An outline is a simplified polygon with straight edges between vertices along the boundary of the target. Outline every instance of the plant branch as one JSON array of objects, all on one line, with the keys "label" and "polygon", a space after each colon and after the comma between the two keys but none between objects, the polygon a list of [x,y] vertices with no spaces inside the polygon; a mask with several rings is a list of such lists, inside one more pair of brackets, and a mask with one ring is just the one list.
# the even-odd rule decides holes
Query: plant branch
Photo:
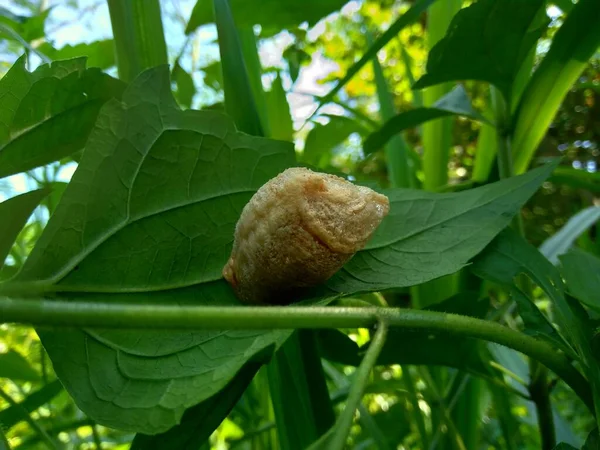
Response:
[{"label": "plant branch", "polygon": [[427,330],[476,338],[500,344],[521,352],[539,361],[559,376],[578,394],[593,413],[594,409],[589,385],[582,375],[573,367],[567,357],[548,344],[494,322],[459,315],[430,311],[395,308],[376,308],[310,307],[291,306],[285,307],[233,307],[123,304],[74,301],[59,301],[25,298],[0,297],[0,323],[20,323],[40,326],[117,328],[126,329],[283,329],[301,328],[312,329],[370,327],[383,320],[390,326],[418,330]]}]

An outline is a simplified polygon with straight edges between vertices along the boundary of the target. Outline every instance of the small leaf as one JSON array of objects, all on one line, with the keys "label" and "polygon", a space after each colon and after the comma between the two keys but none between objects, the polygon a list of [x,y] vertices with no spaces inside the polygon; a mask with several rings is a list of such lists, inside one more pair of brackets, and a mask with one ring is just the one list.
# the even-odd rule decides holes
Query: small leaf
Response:
[{"label": "small leaf", "polygon": [[[237,27],[260,25],[266,30],[275,29],[279,31],[284,28],[289,28],[307,21],[309,26],[313,25],[325,16],[338,10],[345,4],[347,0],[263,0],[260,4],[244,0],[230,0],[231,8]],[[197,0],[185,31],[188,35],[201,25],[214,22],[215,18],[209,1]]]},{"label": "small leaf", "polygon": [[[512,84],[528,52],[533,47],[545,28],[536,22],[536,17],[545,3],[541,0],[480,0],[458,12],[453,19],[444,38],[436,44],[430,52],[427,64],[427,72],[412,88],[419,89],[449,81],[471,80],[486,81],[498,87],[506,99],[510,101]],[[503,26],[510,22],[510,27]]]},{"label": "small leaf", "polygon": [[[0,8],[0,23],[8,26],[27,43],[45,37],[45,22],[52,8],[48,8],[36,15],[30,16],[20,16],[13,14],[8,10],[4,8]],[[0,34],[4,37],[11,39],[11,36],[3,33]]]},{"label": "small leaf", "polygon": [[335,275],[325,284],[334,291],[348,294],[416,285],[460,270],[476,255],[503,229],[507,226],[523,204],[539,187],[556,166],[555,162],[518,177],[514,177],[471,190],[455,193],[440,194],[404,189],[395,189],[384,191],[390,201],[390,213],[384,220],[365,249],[359,252]]},{"label": "small leaf", "polygon": [[192,76],[187,72],[178,63],[173,67],[172,76],[176,84],[177,89],[175,94],[180,105],[190,109],[192,102],[196,90]]},{"label": "small leaf", "polygon": [[268,119],[271,133],[269,137],[289,142],[293,142],[293,137],[294,131],[292,118],[290,112],[290,106],[287,100],[286,93],[283,88],[280,74],[279,73],[273,82],[270,92],[265,93]]},{"label": "small leaf", "polygon": [[436,102],[432,107],[426,107],[418,108],[398,114],[385,122],[381,129],[373,133],[366,139],[363,147],[365,154],[370,154],[384,147],[387,142],[395,135],[406,129],[415,127],[431,120],[452,115],[456,115],[468,117],[483,122],[489,123],[481,114],[474,110],[463,86],[459,85],[454,89]]},{"label": "small leaf", "polygon": [[324,155],[330,155],[331,150],[341,144],[353,133],[364,134],[366,130],[361,124],[350,118],[342,116],[327,116],[329,120],[328,124],[323,125],[316,123],[314,127],[308,134],[305,143],[302,160],[307,163],[317,165]]},{"label": "small leaf", "polygon": [[63,60],[81,57],[87,57],[86,62],[88,67],[97,67],[104,70],[112,67],[116,65],[114,50],[114,43],[112,39],[108,39],[87,43],[81,43],[74,45],[68,44],[59,49],[55,48],[46,41],[36,48],[53,60]]},{"label": "small leaf", "polygon": [[82,148],[96,119],[101,106],[111,98],[119,98],[124,90],[123,83],[95,69],[85,69],[85,58],[62,61],[40,66],[32,73],[25,70],[25,58],[21,57],[0,81],[0,99],[2,106],[0,113],[0,178],[34,168],[63,158]]},{"label": "small leaf", "polygon": [[24,226],[33,211],[48,194],[48,190],[44,189],[33,191],[13,197],[1,203],[0,204],[0,269],[2,269],[6,258],[19,233]]},{"label": "small leaf", "polygon": [[15,380],[28,381],[39,381],[40,377],[38,373],[34,370],[26,359],[20,354],[13,350],[11,350],[6,353],[0,353],[0,378],[7,378]]},{"label": "small leaf", "polygon": [[569,220],[560,230],[541,244],[539,248],[540,252],[551,262],[557,266],[560,256],[567,252],[575,240],[589,228],[600,219],[600,207],[589,207],[580,211],[572,217]]},{"label": "small leaf", "polygon": [[577,249],[573,249],[572,251],[559,257],[561,264],[561,270],[570,293],[575,297],[588,306],[598,312],[600,312],[600,259],[592,254]]},{"label": "small leaf", "polygon": [[11,406],[1,411],[0,412],[0,423],[3,429],[9,429],[23,420],[23,412],[30,414],[49,402],[63,391],[61,383],[57,380],[55,380],[46,385],[42,388],[29,394],[25,399],[20,402],[15,406]]}]

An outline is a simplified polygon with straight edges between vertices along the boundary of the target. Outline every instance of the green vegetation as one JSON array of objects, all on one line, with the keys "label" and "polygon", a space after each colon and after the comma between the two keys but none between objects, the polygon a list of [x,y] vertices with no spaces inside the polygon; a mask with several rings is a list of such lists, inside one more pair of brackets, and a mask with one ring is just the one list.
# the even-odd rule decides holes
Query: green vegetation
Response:
[{"label": "green vegetation", "polygon": [[[88,5],[75,1],[59,6],[40,0],[14,0],[0,10],[0,309],[0,449],[415,449],[597,449],[600,442],[600,242],[598,238],[600,129],[600,11],[597,0],[475,0],[354,1],[322,0],[199,0],[183,15],[179,1],[113,0]],[[285,169],[300,165],[340,175],[387,194],[391,211],[370,242],[324,285],[305,291],[295,305],[261,307],[242,305],[222,277],[241,210],[258,188]],[[58,47],[49,28],[62,8],[93,19],[106,6],[113,37]],[[302,91],[318,71],[323,95]],[[185,33],[175,48],[170,35]],[[215,32],[216,43],[200,37]]]}]

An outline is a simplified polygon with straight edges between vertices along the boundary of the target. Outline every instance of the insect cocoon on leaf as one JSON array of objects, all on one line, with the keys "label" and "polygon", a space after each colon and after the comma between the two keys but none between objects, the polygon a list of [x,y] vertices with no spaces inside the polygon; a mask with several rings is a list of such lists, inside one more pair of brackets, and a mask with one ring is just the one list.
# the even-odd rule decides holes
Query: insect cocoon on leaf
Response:
[{"label": "insect cocoon on leaf", "polygon": [[261,304],[289,302],[294,291],[323,283],[342,267],[356,252],[364,247],[389,210],[389,198],[366,187],[358,186],[337,176],[314,172],[304,168],[290,168],[269,181],[259,189],[244,208],[236,226],[232,252],[222,274],[232,287],[240,300],[248,303]]}]

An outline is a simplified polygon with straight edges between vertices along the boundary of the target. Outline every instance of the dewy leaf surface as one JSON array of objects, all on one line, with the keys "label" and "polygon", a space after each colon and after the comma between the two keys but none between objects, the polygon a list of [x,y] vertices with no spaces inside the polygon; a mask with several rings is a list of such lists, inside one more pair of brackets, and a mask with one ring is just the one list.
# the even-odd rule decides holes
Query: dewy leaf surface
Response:
[{"label": "dewy leaf surface", "polygon": [[[262,184],[294,163],[293,145],[237,133],[229,119],[215,112],[180,111],[173,100],[166,66],[143,73],[125,92],[122,103],[114,100],[104,106],[88,141],[81,162],[58,207],[19,276],[18,282],[32,282],[43,291],[59,291],[62,300],[79,299],[151,304],[162,303],[227,305],[239,304],[228,285],[221,279],[221,271],[230,253],[235,224],[245,203]],[[37,331],[53,362],[56,373],[82,410],[99,422],[112,427],[150,434],[163,432],[177,424],[186,409],[214,395],[232,379],[238,370],[264,348],[282,342],[289,334],[284,331],[211,331],[183,332],[96,330]]]},{"label": "dewy leaf surface", "polygon": [[385,191],[390,201],[390,212],[364,250],[357,253],[343,269],[327,282],[328,287],[339,293],[354,293],[416,285],[457,271],[463,267],[489,243],[501,230],[505,228],[527,199],[535,192],[556,166],[555,162],[522,175],[474,189],[457,193],[439,194],[413,190],[397,189]]},{"label": "dewy leaf surface", "polygon": [[22,56],[0,81],[0,164],[0,178],[35,168],[67,156],[83,147],[100,109],[107,100],[120,97],[125,87],[124,83],[109,76],[96,69],[85,69],[85,58],[70,59],[40,66],[33,72],[28,72],[25,68],[25,60]]}]

